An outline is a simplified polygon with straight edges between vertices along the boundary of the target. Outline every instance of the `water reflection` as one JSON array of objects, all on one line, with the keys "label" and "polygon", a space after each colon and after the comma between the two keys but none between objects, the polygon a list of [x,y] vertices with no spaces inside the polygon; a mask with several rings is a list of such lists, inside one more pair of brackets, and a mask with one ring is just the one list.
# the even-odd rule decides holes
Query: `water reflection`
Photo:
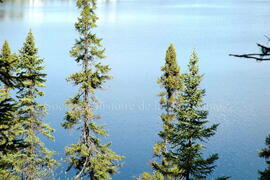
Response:
[{"label": "water reflection", "polygon": [[[39,23],[47,21],[52,22],[74,22],[76,17],[77,17],[76,13],[78,13],[77,9],[75,5],[75,0],[10,0],[0,4],[0,20],[5,21],[16,21],[21,20],[28,21],[32,23]],[[117,0],[101,0],[98,2],[102,5],[99,6],[98,13],[103,15],[100,20],[106,22],[116,22],[117,18]]]},{"label": "water reflection", "polygon": [[75,0],[8,0],[0,5],[0,19],[5,21],[12,20],[30,19],[33,20],[37,19],[40,21],[45,15],[45,10],[50,10],[50,8],[54,7],[58,7],[63,5],[64,8],[73,5],[74,1]]},{"label": "water reflection", "polygon": [[22,19],[24,14],[23,15],[23,11],[12,10],[0,9],[0,19],[3,20],[1,19],[6,20],[12,19],[14,20],[18,19]]},{"label": "water reflection", "polygon": [[105,1],[104,5],[104,9],[102,10],[104,10],[103,15],[104,13],[104,19],[106,22],[110,22],[115,23],[117,21],[118,17],[118,13],[117,0],[105,0],[104,3]]}]

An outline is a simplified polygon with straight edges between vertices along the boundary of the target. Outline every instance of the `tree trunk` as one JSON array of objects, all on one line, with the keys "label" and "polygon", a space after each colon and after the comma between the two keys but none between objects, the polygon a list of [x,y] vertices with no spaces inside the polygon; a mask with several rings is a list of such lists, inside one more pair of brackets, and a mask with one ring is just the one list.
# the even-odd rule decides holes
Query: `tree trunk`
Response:
[{"label": "tree trunk", "polygon": [[[86,88],[84,90],[84,97],[83,97],[85,105],[84,110],[84,130],[83,129],[84,137],[84,141],[85,145],[89,148],[89,157],[90,155],[90,142],[89,135],[90,137],[89,126],[89,119],[88,115],[89,97],[89,90],[90,89]],[[88,73],[89,68],[88,51],[88,43],[87,36],[85,33],[85,49],[83,63],[83,71],[85,75],[87,75],[87,77],[86,81],[88,82],[88,77],[87,73]],[[94,180],[93,177],[94,177],[94,173],[92,169],[91,170],[89,174],[90,178],[90,180]],[[90,158],[86,158],[86,161],[89,161]],[[85,162],[87,167],[88,162]]]},{"label": "tree trunk", "polygon": [[98,179],[94,176],[94,172],[92,168],[90,171],[90,180],[96,180]]},{"label": "tree trunk", "polygon": [[[188,167],[186,174],[186,180],[190,180],[190,170]],[[191,165],[191,158],[189,154],[188,160],[189,168]],[[190,138],[189,141],[188,146],[191,147],[192,143],[192,138]]]},{"label": "tree trunk", "polygon": [[188,171],[187,173],[186,180],[190,180],[190,177],[188,176],[190,176]]},{"label": "tree trunk", "polygon": [[[34,180],[34,177],[35,167],[32,161],[29,162],[29,167],[28,171],[29,170],[27,179],[30,180]],[[33,120],[35,119],[35,115],[33,111],[30,111],[29,113],[29,117],[31,120],[30,125],[29,129],[30,127],[30,132],[34,134],[35,133],[35,129]],[[35,154],[34,149],[34,145],[32,141],[30,144],[29,150],[31,155]],[[29,96],[31,97],[33,96],[33,92],[32,88],[34,87],[30,87],[29,92]]]}]

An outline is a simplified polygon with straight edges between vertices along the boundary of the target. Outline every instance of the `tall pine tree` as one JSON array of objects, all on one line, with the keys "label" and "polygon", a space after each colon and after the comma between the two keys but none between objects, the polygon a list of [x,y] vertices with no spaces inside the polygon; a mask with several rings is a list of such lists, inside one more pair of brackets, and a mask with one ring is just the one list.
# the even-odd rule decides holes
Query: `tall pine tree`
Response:
[{"label": "tall pine tree", "polygon": [[1,60],[3,65],[1,71],[1,72],[10,78],[6,78],[3,79],[2,88],[3,93],[7,96],[9,96],[9,91],[11,88],[8,81],[10,81],[10,79],[14,74],[16,71],[16,55],[12,54],[8,43],[7,41],[4,41],[4,43],[1,50],[1,55],[0,62]]},{"label": "tall pine tree", "polygon": [[264,158],[266,159],[267,167],[265,170],[261,171],[259,171],[260,177],[259,179],[262,180],[269,180],[270,178],[270,136],[269,134],[266,138],[265,142],[266,146],[266,148],[265,148],[260,151],[259,152],[259,157]]},{"label": "tall pine tree", "polygon": [[29,147],[23,149],[21,153],[24,155],[24,161],[20,166],[21,171],[21,175],[23,179],[33,180],[40,179],[48,174],[48,170],[49,171],[57,164],[55,160],[51,159],[54,153],[46,148],[44,144],[40,138],[40,134],[52,140],[55,138],[52,135],[53,129],[47,124],[42,121],[42,119],[47,112],[44,105],[38,103],[37,100],[39,97],[44,96],[44,92],[39,89],[45,87],[46,76],[43,72],[44,68],[43,63],[43,59],[38,58],[38,50],[35,46],[34,36],[30,30],[22,47],[20,51],[18,64],[19,70],[19,75],[26,78],[22,81],[22,85],[19,88],[17,95],[19,108],[18,111],[18,115],[21,120],[23,124],[22,128],[26,131],[23,136],[25,141],[29,143]]},{"label": "tall pine tree", "polygon": [[7,41],[5,41],[2,48],[0,58],[0,80],[1,84],[0,95],[0,179],[17,179],[19,178],[18,174],[19,170],[18,166],[22,161],[23,157],[19,150],[25,148],[29,145],[23,140],[22,135],[24,131],[21,127],[22,125],[20,119],[16,115],[17,108],[17,104],[14,100],[10,95],[10,89],[14,89],[20,81],[20,78],[15,76],[16,66],[16,55],[12,54]]},{"label": "tall pine tree", "polygon": [[207,117],[208,113],[206,110],[203,110],[204,103],[203,102],[203,98],[205,95],[205,90],[200,88],[200,84],[202,80],[203,76],[199,74],[198,58],[195,52],[192,53],[188,67],[189,72],[186,74],[184,74],[184,87],[180,97],[181,101],[179,105],[176,110],[177,116],[177,121],[170,135],[169,139],[172,144],[172,150],[170,151],[171,155],[170,156],[174,161],[177,166],[181,171],[178,176],[187,180],[196,179],[206,179],[207,175],[211,174],[216,166],[214,163],[218,158],[217,154],[210,155],[207,159],[202,156],[202,151],[206,148],[203,144],[212,136],[214,135],[217,128],[219,124],[215,124],[209,127],[204,126],[208,123]]},{"label": "tall pine tree", "polygon": [[73,128],[74,126],[78,126],[81,131],[81,136],[79,140],[76,144],[73,144],[66,148],[66,153],[69,164],[67,171],[73,168],[77,171],[75,179],[80,179],[81,177],[88,176],[92,180],[102,180],[111,179],[111,174],[116,173],[118,168],[120,165],[118,161],[124,157],[119,156],[113,152],[110,148],[111,143],[103,144],[99,138],[100,137],[108,135],[106,130],[104,130],[103,126],[97,125],[95,122],[99,117],[93,113],[97,101],[95,97],[95,91],[102,88],[104,83],[111,77],[107,73],[111,70],[108,65],[102,65],[99,60],[104,58],[104,50],[101,44],[101,39],[97,38],[92,29],[97,26],[96,22],[98,18],[95,13],[96,5],[96,0],[77,0],[77,7],[82,10],[75,27],[79,34],[80,35],[70,53],[74,57],[76,62],[81,65],[82,71],[70,75],[68,81],[73,83],[75,85],[79,86],[79,92],[72,98],[66,102],[67,106],[70,107],[70,111],[66,112],[65,118],[65,122],[62,124],[64,128],[69,129]]},{"label": "tall pine tree", "polygon": [[162,130],[160,131],[159,135],[162,141],[155,144],[154,149],[154,154],[157,158],[157,161],[153,162],[152,165],[154,170],[164,175],[165,177],[172,178],[175,173],[179,173],[179,169],[175,166],[172,163],[168,157],[168,149],[170,149],[170,145],[168,141],[168,133],[172,130],[173,126],[173,122],[175,121],[175,114],[174,110],[177,102],[177,98],[183,85],[182,80],[180,74],[180,69],[178,65],[176,55],[176,51],[173,44],[171,44],[166,52],[165,65],[161,69],[162,73],[163,72],[162,76],[158,80],[158,82],[164,90],[159,94],[160,98],[160,102],[161,108],[165,111],[161,115],[162,122],[163,122],[162,126]]},{"label": "tall pine tree", "polygon": [[21,157],[21,155],[19,151],[24,145],[23,140],[19,138],[22,134],[22,132],[19,128],[21,127],[20,126],[18,119],[16,118],[14,113],[17,109],[16,104],[14,100],[10,98],[8,98],[4,95],[3,95],[1,91],[0,96],[0,179],[18,179],[17,172],[17,168],[16,167]]}]

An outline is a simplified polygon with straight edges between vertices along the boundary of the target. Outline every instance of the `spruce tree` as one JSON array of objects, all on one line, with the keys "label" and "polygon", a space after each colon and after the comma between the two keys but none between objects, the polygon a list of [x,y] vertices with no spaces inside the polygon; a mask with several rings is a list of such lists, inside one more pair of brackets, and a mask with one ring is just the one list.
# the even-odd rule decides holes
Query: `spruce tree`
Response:
[{"label": "spruce tree", "polygon": [[173,174],[180,172],[172,163],[168,157],[168,149],[170,149],[170,145],[168,141],[168,133],[172,130],[173,126],[173,122],[175,121],[175,114],[174,109],[177,102],[177,95],[179,94],[182,87],[182,82],[180,74],[180,69],[178,65],[176,55],[176,51],[173,44],[171,44],[166,52],[165,65],[160,69],[163,73],[161,77],[158,80],[158,82],[164,90],[159,94],[160,98],[160,102],[161,108],[165,111],[161,115],[162,122],[163,122],[162,126],[162,130],[160,131],[159,136],[162,141],[155,144],[154,149],[154,154],[157,158],[157,161],[153,162],[152,165],[154,170],[162,174],[166,177],[173,177]]},{"label": "spruce tree", "polygon": [[21,146],[21,141],[17,138],[22,134],[16,130],[18,130],[18,124],[15,119],[14,115],[14,111],[16,111],[16,105],[14,100],[10,98],[6,98],[1,91],[0,96],[0,179],[17,179],[16,172],[14,169],[16,165],[16,159],[18,158],[19,152],[19,146]]},{"label": "spruce tree", "polygon": [[21,149],[25,148],[29,145],[23,140],[22,135],[24,132],[21,126],[22,126],[21,122],[17,117],[15,112],[17,111],[17,103],[10,95],[9,89],[14,89],[20,80],[20,78],[16,77],[14,73],[16,69],[16,55],[12,54],[7,41],[5,41],[1,51],[0,60],[0,80],[1,84],[0,95],[0,179],[18,179],[18,172],[20,172],[18,166],[22,161],[22,155],[20,152]]},{"label": "spruce tree", "polygon": [[21,151],[24,157],[24,161],[20,166],[22,179],[34,180],[39,179],[47,175],[48,171],[49,171],[57,164],[55,160],[51,159],[54,153],[46,148],[44,144],[40,138],[40,134],[52,140],[55,138],[52,135],[53,129],[47,124],[42,121],[42,119],[47,113],[44,105],[38,103],[37,98],[44,96],[44,92],[39,89],[45,87],[46,76],[43,72],[44,68],[43,63],[43,59],[39,58],[38,54],[38,50],[35,46],[34,36],[30,30],[22,47],[20,51],[18,64],[19,70],[19,75],[25,77],[21,84],[18,88],[19,89],[17,95],[19,108],[17,112],[19,117],[23,124],[22,128],[25,130],[23,137],[25,141],[30,145]]},{"label": "spruce tree", "polygon": [[3,66],[2,67],[1,71],[3,75],[5,75],[10,78],[3,78],[2,81],[3,81],[2,86],[3,95],[9,96],[9,91],[11,87],[8,87],[12,85],[10,85],[11,79],[9,79],[13,76],[16,71],[16,55],[11,53],[11,51],[9,45],[7,41],[4,41],[4,43],[1,50],[1,56],[0,61],[1,61]]},{"label": "spruce tree", "polygon": [[[171,155],[170,156],[174,161],[177,166],[181,171],[178,176],[183,178],[187,180],[196,179],[206,179],[207,175],[211,174],[216,166],[214,163],[218,158],[217,154],[210,155],[207,159],[203,157],[202,152],[205,148],[204,144],[209,138],[215,134],[218,124],[215,124],[209,127],[205,127],[208,122],[207,117],[209,111],[203,110],[204,103],[203,102],[203,98],[205,95],[205,90],[200,88],[200,84],[203,78],[203,75],[200,75],[199,70],[198,62],[199,60],[195,52],[192,53],[188,67],[189,72],[186,74],[184,74],[184,87],[180,97],[181,101],[179,105],[176,109],[177,116],[176,114],[177,121],[172,129],[173,130],[170,134],[169,140],[172,144],[172,150],[170,150]],[[224,177],[225,179],[228,177]]]},{"label": "spruce tree", "polygon": [[98,18],[95,13],[96,5],[96,0],[77,0],[77,7],[82,10],[75,27],[80,36],[77,40],[70,53],[72,57],[74,57],[76,62],[81,65],[82,71],[70,75],[67,80],[75,85],[79,86],[79,91],[75,96],[66,102],[66,104],[70,109],[70,111],[66,112],[65,118],[65,122],[62,124],[64,128],[69,129],[75,128],[76,125],[81,131],[81,136],[77,143],[71,145],[65,149],[67,158],[69,165],[67,172],[71,169],[76,169],[76,174],[75,179],[79,179],[87,175],[92,180],[102,180],[111,179],[111,174],[116,173],[118,168],[120,165],[118,161],[124,157],[119,156],[110,149],[111,143],[106,144],[102,144],[100,137],[108,135],[106,130],[104,130],[103,126],[97,125],[95,122],[99,117],[93,113],[98,99],[95,98],[95,91],[102,88],[104,83],[111,77],[108,74],[111,68],[107,65],[102,65],[100,59],[104,59],[104,50],[101,44],[102,39],[98,38],[93,32],[93,28],[97,26],[96,22]]},{"label": "spruce tree", "polygon": [[259,152],[259,157],[264,158],[266,159],[267,167],[265,170],[261,171],[259,171],[260,177],[259,179],[262,180],[269,180],[270,178],[270,136],[269,134],[266,138],[265,142],[266,146],[266,148],[265,148],[260,151]]}]

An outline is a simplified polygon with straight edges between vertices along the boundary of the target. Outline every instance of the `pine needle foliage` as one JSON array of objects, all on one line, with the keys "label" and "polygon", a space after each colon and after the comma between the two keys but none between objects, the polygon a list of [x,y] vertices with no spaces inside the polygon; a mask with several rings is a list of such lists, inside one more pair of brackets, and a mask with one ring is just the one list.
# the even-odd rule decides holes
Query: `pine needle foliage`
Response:
[{"label": "pine needle foliage", "polygon": [[45,87],[46,76],[43,72],[44,68],[43,63],[43,59],[39,58],[38,54],[38,50],[35,45],[34,37],[31,30],[30,30],[22,47],[19,53],[18,72],[19,76],[25,77],[18,88],[17,96],[18,100],[18,107],[19,107],[17,112],[18,116],[23,123],[23,128],[25,132],[23,136],[24,140],[30,145],[21,151],[24,157],[22,164],[20,166],[22,179],[35,180],[40,179],[46,175],[57,163],[52,157],[54,152],[47,149],[42,141],[41,142],[40,135],[41,135],[51,140],[55,140],[52,134],[55,130],[50,127],[50,125],[43,122],[42,119],[46,114],[47,112],[44,105],[38,103],[37,99],[44,96],[44,92],[40,89]]},{"label": "pine needle foliage", "polygon": [[71,56],[74,57],[76,62],[81,65],[82,69],[81,71],[70,75],[67,80],[75,85],[79,87],[78,93],[72,98],[67,101],[66,104],[70,109],[65,116],[65,122],[61,125],[68,130],[77,127],[81,130],[81,136],[77,143],[69,146],[65,150],[69,166],[67,170],[74,169],[76,172],[74,179],[79,179],[86,176],[93,180],[102,180],[111,179],[111,174],[116,173],[120,165],[119,162],[123,157],[119,156],[110,149],[111,143],[102,144],[100,137],[109,136],[103,126],[99,125],[94,122],[100,117],[94,114],[95,106],[97,102],[95,95],[96,89],[101,89],[106,81],[111,78],[108,74],[110,67],[101,63],[100,60],[104,58],[104,49],[101,44],[101,39],[97,37],[93,30],[97,26],[96,22],[98,18],[95,13],[96,7],[96,0],[77,0],[77,6],[81,11],[80,15],[75,25],[75,27],[80,36],[70,52]]},{"label": "pine needle foliage", "polygon": [[260,177],[259,179],[262,180],[269,180],[270,178],[270,136],[269,134],[266,138],[265,142],[266,146],[265,148],[260,151],[259,152],[259,157],[267,159],[266,160],[267,168],[265,170],[261,171],[259,171]]},{"label": "pine needle foliage", "polygon": [[176,51],[172,43],[167,50],[165,60],[165,65],[160,69],[163,73],[161,77],[157,81],[164,90],[159,94],[160,98],[160,102],[161,108],[165,111],[161,115],[162,123],[162,129],[159,134],[161,141],[155,144],[154,148],[154,153],[156,160],[152,164],[154,170],[162,174],[169,179],[173,178],[172,174],[180,172],[178,168],[173,165],[171,161],[167,158],[168,154],[168,149],[170,149],[170,145],[168,141],[169,132],[172,131],[174,120],[175,122],[175,114],[174,110],[177,102],[177,98],[183,86],[182,78],[180,75],[180,68],[177,62]]},{"label": "pine needle foliage", "polygon": [[203,109],[204,104],[203,102],[203,98],[205,95],[205,90],[200,88],[200,84],[203,78],[203,75],[200,75],[199,70],[198,62],[199,60],[196,53],[193,51],[188,67],[188,73],[184,74],[184,85],[183,91],[181,94],[181,102],[176,110],[177,116],[177,121],[170,135],[169,139],[172,144],[172,150],[170,150],[170,157],[181,171],[178,176],[182,178],[187,180],[196,179],[206,179],[207,176],[211,174],[216,166],[214,163],[218,158],[217,154],[210,155],[207,159],[203,157],[202,152],[205,148],[205,144],[208,139],[215,134],[215,133],[219,124],[215,124],[209,127],[205,127],[208,122],[207,117],[208,113],[209,112]]},{"label": "pine needle foliage", "polygon": [[4,41],[4,43],[1,50],[1,55],[0,60],[2,64],[1,70],[2,82],[2,88],[1,90],[4,96],[8,97],[9,95],[9,90],[12,88],[8,86],[15,86],[14,81],[12,85],[12,81],[14,80],[14,76],[16,71],[16,63],[17,58],[15,54],[12,54],[8,43],[7,41]]},{"label": "pine needle foliage", "polygon": [[9,179],[11,180],[19,178],[18,173],[18,166],[22,161],[22,156],[20,150],[27,147],[29,143],[26,143],[22,137],[23,132],[21,121],[17,117],[15,112],[17,111],[18,107],[16,102],[10,95],[10,90],[15,88],[18,83],[21,79],[15,76],[16,68],[16,64],[17,60],[15,55],[11,53],[8,42],[6,40],[3,45],[1,50],[0,61],[0,80],[1,84],[0,95],[0,179]]},{"label": "pine needle foliage", "polygon": [[165,180],[164,176],[160,173],[159,172],[155,172],[153,175],[147,172],[145,172],[136,180]]},{"label": "pine needle foliage", "polygon": [[16,110],[16,104],[14,100],[10,98],[4,98],[1,94],[0,103],[0,179],[8,179],[12,180],[19,179],[19,176],[17,176],[17,171],[16,170],[17,164],[21,162],[21,155],[19,151],[23,146],[27,147],[27,146],[20,137],[22,135],[22,131],[19,129],[20,125],[14,115],[14,113]]}]

